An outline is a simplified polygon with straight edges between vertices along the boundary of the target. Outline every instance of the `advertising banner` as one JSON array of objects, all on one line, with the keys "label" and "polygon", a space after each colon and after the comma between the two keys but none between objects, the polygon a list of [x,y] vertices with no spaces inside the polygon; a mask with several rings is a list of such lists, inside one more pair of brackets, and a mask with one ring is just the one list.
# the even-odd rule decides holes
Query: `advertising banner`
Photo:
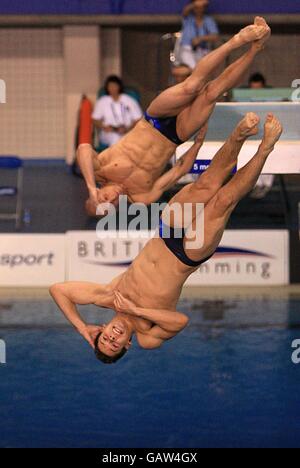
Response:
[{"label": "advertising banner", "polygon": [[[186,284],[194,286],[221,285],[284,285],[289,283],[289,237],[287,231],[266,230],[238,230],[236,231],[226,231],[218,250],[210,261],[202,265],[199,270],[192,274]],[[133,238],[128,236],[123,231],[120,238],[113,235],[109,238],[98,239],[95,232],[71,232],[67,234],[67,276],[69,280],[75,280],[88,281],[107,284],[118,275],[124,272],[128,268],[147,242],[147,233],[143,231],[140,237]]]},{"label": "advertising banner", "polygon": [[0,234],[0,285],[10,287],[47,287],[56,282],[60,282],[65,280],[65,235],[54,235],[48,234],[44,235],[18,234]]}]

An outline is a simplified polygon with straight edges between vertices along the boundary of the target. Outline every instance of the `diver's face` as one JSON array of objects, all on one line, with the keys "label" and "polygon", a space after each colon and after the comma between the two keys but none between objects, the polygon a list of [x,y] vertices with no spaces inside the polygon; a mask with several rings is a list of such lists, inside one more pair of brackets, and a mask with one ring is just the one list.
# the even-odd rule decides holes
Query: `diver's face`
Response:
[{"label": "diver's face", "polygon": [[130,339],[131,337],[131,332],[126,322],[119,318],[114,318],[113,320],[104,326],[103,330],[98,342],[98,346],[99,350],[108,356],[113,357],[119,354],[124,347],[127,349],[130,347],[131,343]]}]

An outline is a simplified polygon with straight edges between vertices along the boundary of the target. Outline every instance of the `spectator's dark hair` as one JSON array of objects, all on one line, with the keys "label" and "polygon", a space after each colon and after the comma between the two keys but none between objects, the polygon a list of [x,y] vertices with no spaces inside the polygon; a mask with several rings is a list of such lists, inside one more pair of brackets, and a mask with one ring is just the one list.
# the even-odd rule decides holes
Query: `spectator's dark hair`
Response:
[{"label": "spectator's dark hair", "polygon": [[108,90],[109,83],[114,83],[118,85],[120,90],[120,94],[122,94],[124,91],[124,85],[122,80],[116,75],[111,75],[107,77],[107,78],[104,85],[104,89],[107,95],[108,93],[109,95]]},{"label": "spectator's dark hair", "polygon": [[101,352],[98,346],[99,340],[102,334],[102,332],[100,332],[97,336],[94,343],[95,345],[95,354],[96,358],[105,364],[111,364],[115,363],[120,359],[126,354],[127,350],[125,347],[120,351],[120,353],[115,356],[112,357],[105,354],[106,353]]},{"label": "spectator's dark hair", "polygon": [[[196,0],[191,0],[186,3],[188,4],[195,3]],[[208,2],[209,4],[209,0],[207,0]]]},{"label": "spectator's dark hair", "polygon": [[255,73],[251,75],[249,79],[249,84],[251,84],[253,82],[259,82],[263,83],[264,87],[266,84],[266,80],[264,76],[260,73]]}]

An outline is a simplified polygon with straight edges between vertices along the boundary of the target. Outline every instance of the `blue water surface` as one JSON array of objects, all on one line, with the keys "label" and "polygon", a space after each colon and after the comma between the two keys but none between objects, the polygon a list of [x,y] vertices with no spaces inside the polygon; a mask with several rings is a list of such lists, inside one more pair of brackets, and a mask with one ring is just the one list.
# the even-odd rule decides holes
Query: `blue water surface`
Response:
[{"label": "blue water surface", "polygon": [[[133,349],[118,364],[106,366],[96,361],[92,353],[81,337],[70,328],[55,326],[51,327],[13,326],[0,328],[0,336],[7,344],[7,365],[0,365],[0,412],[1,416],[0,447],[79,447],[112,448],[144,447],[149,448],[254,447],[300,447],[300,367],[291,362],[292,340],[300,338],[299,319],[300,301],[257,300],[223,301],[214,303],[206,302],[194,305],[183,304],[191,318],[191,325],[180,335],[156,351],[140,350],[135,343]],[[50,304],[39,303],[41,310]],[[18,308],[26,307],[19,303]]]}]

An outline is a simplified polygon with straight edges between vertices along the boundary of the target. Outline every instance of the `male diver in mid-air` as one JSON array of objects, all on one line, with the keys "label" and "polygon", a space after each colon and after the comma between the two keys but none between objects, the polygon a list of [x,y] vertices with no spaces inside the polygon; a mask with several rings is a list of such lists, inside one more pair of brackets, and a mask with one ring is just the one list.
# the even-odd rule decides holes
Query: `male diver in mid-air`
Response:
[{"label": "male diver in mid-air", "polygon": [[[159,236],[150,240],[125,273],[117,277],[108,285],[74,282],[58,284],[51,287],[51,294],[66,317],[94,349],[97,357],[105,363],[113,363],[122,357],[130,347],[132,335],[136,335],[137,341],[142,348],[151,349],[160,347],[163,342],[172,338],[185,328],[188,322],[187,316],[177,311],[176,307],[183,286],[188,277],[213,255],[219,244],[230,215],[237,204],[255,185],[268,157],[272,151],[282,132],[282,125],[274,115],[269,114],[265,123],[263,139],[254,157],[228,181],[237,160],[238,155],[246,139],[258,133],[259,118],[250,112],[240,123],[224,145],[215,156],[209,168],[195,182],[184,187],[169,203],[162,215]],[[115,310],[116,314],[112,320],[105,325],[97,326],[87,325],[80,316],[76,308],[76,304],[80,305],[91,304]],[[166,227],[167,211],[174,205],[183,207],[190,203],[193,209],[190,226],[186,226],[181,218],[174,229],[175,220],[169,217],[169,236],[162,235]],[[191,248],[190,242],[197,234],[197,206],[200,202],[204,207],[204,239],[199,246]]]},{"label": "male diver in mid-air", "polygon": [[[98,214],[101,214],[101,204],[107,202],[118,205],[120,195],[127,195],[129,201],[149,204],[155,201],[180,178],[190,170],[190,161],[182,159],[173,169],[161,176],[176,147],[190,138],[207,123],[217,102],[223,94],[239,84],[256,56],[263,48],[272,33],[264,18],[256,17],[253,25],[246,27],[224,44],[201,60],[191,75],[184,82],[167,89],[154,99],[147,110],[145,118],[141,119],[133,129],[116,144],[97,155],[90,144],[80,145],[77,152],[77,158],[89,192],[89,198],[86,205],[88,212],[94,216],[98,204]],[[210,81],[211,74],[223,63],[230,53],[249,43],[250,49],[240,58],[227,68],[219,77]],[[97,189],[97,182],[102,186]]]}]

